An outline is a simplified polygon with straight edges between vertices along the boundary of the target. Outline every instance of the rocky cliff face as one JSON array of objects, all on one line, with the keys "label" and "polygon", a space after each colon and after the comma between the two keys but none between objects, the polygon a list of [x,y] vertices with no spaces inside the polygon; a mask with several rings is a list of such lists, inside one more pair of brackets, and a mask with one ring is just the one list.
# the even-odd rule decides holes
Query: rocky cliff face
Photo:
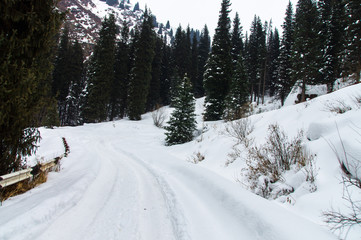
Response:
[{"label": "rocky cliff face", "polygon": [[[128,0],[123,0],[119,1],[115,0],[63,0],[58,3],[59,10],[67,11],[67,19],[66,23],[69,27],[71,38],[76,39],[81,42],[85,49],[86,55],[90,54],[92,47],[95,43],[98,36],[98,33],[101,27],[101,23],[103,18],[111,13],[115,15],[118,25],[121,26],[124,20],[128,21],[130,29],[134,28],[136,25],[141,23],[144,11],[140,9],[138,3],[133,4]],[[165,25],[156,21],[155,17],[154,23],[155,31],[160,35],[168,37],[169,42],[173,36],[173,32],[169,25],[165,26]]]}]

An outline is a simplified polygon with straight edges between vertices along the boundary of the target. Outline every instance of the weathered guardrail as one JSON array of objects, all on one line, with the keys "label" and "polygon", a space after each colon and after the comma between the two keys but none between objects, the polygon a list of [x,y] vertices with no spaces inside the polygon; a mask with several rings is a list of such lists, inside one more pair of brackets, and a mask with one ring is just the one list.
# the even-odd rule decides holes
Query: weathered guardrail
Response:
[{"label": "weathered guardrail", "polygon": [[48,161],[44,163],[39,164],[33,167],[8,174],[1,176],[0,177],[0,189],[4,188],[11,185],[18,183],[25,180],[30,179],[37,175],[41,172],[47,172],[57,170],[55,169],[59,167],[59,163],[62,158],[67,156],[69,154],[70,150],[65,138],[62,138],[65,149],[65,153],[60,156]]}]

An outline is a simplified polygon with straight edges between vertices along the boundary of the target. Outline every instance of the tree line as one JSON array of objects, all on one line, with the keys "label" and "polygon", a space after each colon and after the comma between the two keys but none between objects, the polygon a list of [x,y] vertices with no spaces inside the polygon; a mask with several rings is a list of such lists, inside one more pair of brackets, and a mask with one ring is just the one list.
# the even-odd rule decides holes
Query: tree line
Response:
[{"label": "tree line", "polygon": [[208,60],[204,77],[204,85],[206,94],[206,111],[204,116],[206,120],[233,119],[242,117],[244,104],[254,101],[258,103],[263,102],[265,95],[278,97],[283,105],[286,98],[295,84],[301,87],[301,101],[306,101],[306,85],[327,84],[328,92],[333,92],[336,79],[353,75],[356,81],[360,81],[361,61],[361,6],[358,0],[298,0],[295,13],[290,1],[287,7],[285,19],[282,27],[283,31],[281,38],[277,28],[273,29],[272,22],[262,22],[260,18],[255,16],[248,35],[243,36],[238,13],[233,22],[233,29],[231,29],[231,21],[229,17],[230,0],[223,0],[218,23],[212,45],[212,51]]},{"label": "tree line", "polygon": [[86,64],[81,64],[82,55],[77,42],[69,39],[69,33],[65,27],[61,37],[53,73],[53,95],[57,99],[60,125],[77,125],[83,123],[98,122],[122,118],[126,116],[133,120],[140,120],[143,113],[156,109],[160,106],[169,105],[177,93],[177,88],[184,76],[188,75],[192,83],[192,91],[195,96],[200,97],[204,96],[203,79],[204,66],[210,50],[210,39],[208,30],[206,25],[201,34],[188,26],[184,31],[180,25],[177,29],[174,38],[170,39],[166,36],[156,33],[153,26],[154,19],[149,10],[145,10],[142,22],[130,31],[128,19],[123,19],[122,26],[117,26],[115,17],[111,14],[104,18],[94,50]]}]

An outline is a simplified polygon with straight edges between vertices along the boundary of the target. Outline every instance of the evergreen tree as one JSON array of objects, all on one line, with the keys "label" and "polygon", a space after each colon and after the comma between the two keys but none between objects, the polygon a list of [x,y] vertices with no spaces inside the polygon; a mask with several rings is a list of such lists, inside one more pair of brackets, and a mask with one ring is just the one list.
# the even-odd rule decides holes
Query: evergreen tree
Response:
[{"label": "evergreen tree", "polygon": [[346,33],[347,37],[347,43],[346,62],[349,73],[354,73],[355,75],[356,81],[360,82],[361,66],[361,20],[360,22],[361,16],[361,7],[360,0],[347,0],[346,8],[347,14],[347,23],[348,25]]},{"label": "evergreen tree", "polygon": [[192,87],[189,78],[185,77],[181,84],[178,87],[178,95],[173,101],[173,106],[176,108],[172,114],[167,127],[165,127],[166,131],[166,141],[167,145],[172,145],[185,143],[191,141],[193,138],[193,134],[196,129],[195,110],[195,100],[192,91]]},{"label": "evergreen tree", "polygon": [[135,50],[134,55],[134,66],[131,71],[129,91],[128,115],[131,120],[141,120],[141,114],[145,113],[147,97],[149,92],[149,87],[152,76],[152,64],[154,56],[155,39],[155,35],[152,24],[152,18],[150,14],[148,16],[148,9],[145,12],[138,39],[135,41],[134,46]]},{"label": "evergreen tree", "polygon": [[327,85],[328,92],[332,92],[334,87],[335,80],[341,76],[342,68],[342,59],[345,48],[345,39],[344,35],[345,23],[345,13],[344,4],[342,0],[330,0],[332,1],[320,0],[319,5],[321,17],[321,35],[320,33],[322,48],[322,66],[321,70],[322,76],[322,82],[326,83]]},{"label": "evergreen tree", "polygon": [[161,103],[160,96],[160,83],[162,62],[163,48],[163,41],[160,37],[156,37],[155,46],[154,52],[155,52],[152,64],[152,79],[151,77],[149,92],[147,102],[146,111],[150,111],[155,110],[157,106]]},{"label": "evergreen tree", "polygon": [[234,64],[234,68],[235,70],[238,64],[238,59],[241,52],[243,56],[243,49],[242,28],[239,17],[238,13],[236,13],[233,23],[233,27],[231,39],[232,48],[231,51],[232,59]]},{"label": "evergreen tree", "polygon": [[114,71],[115,75],[114,76],[114,80],[112,85],[111,98],[111,108],[110,119],[116,118],[120,117],[120,118],[124,117],[127,106],[127,97],[129,81],[129,72],[130,62],[129,47],[128,43],[129,39],[129,24],[128,22],[124,17],[121,32],[121,40],[117,42],[116,46],[115,61]]},{"label": "evergreen tree", "polygon": [[55,44],[55,36],[58,32],[63,15],[57,11],[54,1],[44,0],[31,0],[27,1],[0,1],[0,73],[0,175],[6,174],[20,169],[22,158],[28,156],[36,150],[36,145],[40,138],[40,133],[35,127],[34,117],[39,106],[42,96],[46,95],[44,85],[49,86],[48,82],[52,64],[51,53]]},{"label": "evergreen tree", "polygon": [[306,85],[320,83],[320,76],[319,71],[321,67],[321,52],[319,34],[320,27],[319,26],[319,15],[315,0],[299,0],[296,11],[295,18],[295,30],[293,50],[293,77],[294,81],[300,81],[302,91],[301,94],[301,102],[306,101]]},{"label": "evergreen tree", "polygon": [[294,40],[294,17],[292,4],[293,3],[289,2],[286,12],[286,16],[284,22],[282,26],[283,30],[283,36],[281,41],[280,54],[278,60],[278,80],[276,83],[276,93],[281,101],[282,106],[286,98],[289,93],[290,92],[294,82],[292,80],[292,52]]},{"label": "evergreen tree", "polygon": [[190,60],[190,39],[187,37],[190,37],[190,33],[191,32],[187,33],[179,26],[177,29],[172,47],[173,63],[175,68],[176,68],[180,78],[184,77],[185,73],[189,74]]},{"label": "evergreen tree", "polygon": [[172,72],[173,72],[171,64],[171,59],[172,55],[171,52],[171,48],[172,47],[168,46],[166,36],[163,42],[163,46],[162,51],[163,52],[162,57],[161,67],[160,84],[160,92],[161,104],[164,105],[169,105],[170,103],[170,94],[171,76]]},{"label": "evergreen tree", "polygon": [[70,59],[69,66],[70,64],[69,70],[71,78],[70,79],[70,84],[68,92],[69,92],[66,99],[65,118],[64,125],[76,126],[82,124],[81,113],[82,104],[84,100],[84,96],[83,91],[85,87],[84,65],[83,62],[84,60],[82,47],[78,41],[74,41],[76,42],[70,46]]},{"label": "evergreen tree", "polygon": [[229,9],[230,5],[231,5],[229,0],[223,0],[222,3],[219,18],[212,45],[212,52],[206,66],[206,70],[204,76],[204,85],[206,93],[205,105],[206,109],[204,119],[209,121],[221,119],[224,113],[225,105],[225,98],[228,94],[231,76],[232,76],[232,68],[231,47]]},{"label": "evergreen tree", "polygon": [[[197,86],[198,82],[197,83],[198,73],[198,60],[199,62],[198,55],[199,57],[198,48],[198,42],[196,34],[194,34],[193,37],[192,42],[191,55],[191,59],[190,74],[189,72],[191,82],[193,87],[193,93],[196,94],[198,93],[198,89],[199,87]],[[197,94],[196,96],[198,96]]]},{"label": "evergreen tree", "polygon": [[278,76],[278,60],[280,53],[280,42],[279,35],[277,27],[274,31],[270,30],[269,38],[268,43],[268,57],[267,84],[267,89],[269,92],[270,96],[274,96],[274,95],[276,91],[276,87]]},{"label": "evergreen tree", "polygon": [[197,97],[201,97],[205,94],[203,81],[205,69],[205,66],[207,62],[210,50],[210,41],[209,32],[207,26],[208,25],[205,25],[200,36],[200,38],[198,50],[199,59],[198,60],[198,76],[197,81],[194,87],[195,89],[195,96]]},{"label": "evergreen tree", "polygon": [[66,25],[63,32],[61,36],[60,42],[55,60],[54,66],[52,87],[52,91],[53,95],[57,100],[58,109],[60,122],[61,125],[65,125],[66,119],[66,99],[69,93],[71,73],[70,70],[71,64],[70,66],[71,56],[71,46],[69,38],[69,30],[67,25]]},{"label": "evergreen tree", "polygon": [[247,53],[248,71],[251,90],[251,93],[253,97],[253,100],[257,100],[259,102],[261,91],[262,85],[264,81],[265,74],[266,52],[267,52],[266,45],[266,33],[264,29],[260,17],[255,16],[252,24],[251,31],[247,48]]},{"label": "evergreen tree", "polygon": [[249,100],[249,86],[248,79],[246,71],[244,64],[244,60],[241,51],[240,52],[237,63],[232,79],[230,91],[226,99],[226,104],[225,119],[232,120],[238,119],[244,117],[245,112],[244,111],[244,106]]},{"label": "evergreen tree", "polygon": [[117,32],[117,28],[115,22],[115,16],[111,13],[108,18],[106,16],[102,23],[102,27],[99,34],[99,38],[96,44],[93,56],[92,55],[90,66],[87,102],[84,111],[86,122],[99,122],[104,121],[108,118],[110,110],[110,100],[112,85],[114,78],[115,48],[115,43]]}]

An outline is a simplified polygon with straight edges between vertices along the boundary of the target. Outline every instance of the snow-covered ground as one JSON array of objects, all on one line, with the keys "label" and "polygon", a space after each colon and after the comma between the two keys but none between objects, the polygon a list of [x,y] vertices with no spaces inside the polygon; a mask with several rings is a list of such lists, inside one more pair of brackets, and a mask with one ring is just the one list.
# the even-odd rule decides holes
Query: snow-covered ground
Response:
[{"label": "snow-covered ground", "polygon": [[[65,136],[71,151],[68,157],[63,159],[60,173],[50,173],[46,183],[24,194],[5,201],[0,208],[0,240],[31,239],[126,239],[165,240],[178,239],[207,240],[213,239],[278,240],[309,239],[328,240],[337,238],[322,221],[322,212],[332,208],[346,210],[345,203],[342,199],[341,173],[335,156],[327,142],[331,142],[339,151],[341,146],[336,124],[345,146],[357,159],[361,159],[360,113],[361,83],[298,105],[293,105],[251,116],[250,120],[255,128],[251,135],[257,145],[264,143],[269,124],[277,123],[292,138],[302,128],[305,132],[304,145],[316,155],[317,175],[317,192],[310,193],[302,184],[295,186],[295,192],[291,194],[291,203],[278,200],[266,200],[250,192],[245,186],[242,170],[246,165],[242,157],[225,166],[236,140],[226,135],[224,130],[228,123],[222,121],[202,123],[203,100],[199,99],[196,103],[198,126],[203,132],[190,143],[168,147],[164,143],[164,130],[154,126],[151,114],[143,114],[143,120],[136,122],[125,120],[96,124],[88,124],[78,127],[65,127],[54,129],[41,129],[42,139],[38,153],[32,160],[49,159],[64,152],[61,139]],[[360,239],[361,229],[358,225],[350,231],[347,239],[352,240]],[[332,112],[333,106],[339,106],[341,101],[349,110],[342,114]],[[197,154],[204,155],[204,160],[197,164],[192,163]],[[355,198],[361,198],[360,193],[356,192]],[[164,111],[169,115],[171,108]]]}]

